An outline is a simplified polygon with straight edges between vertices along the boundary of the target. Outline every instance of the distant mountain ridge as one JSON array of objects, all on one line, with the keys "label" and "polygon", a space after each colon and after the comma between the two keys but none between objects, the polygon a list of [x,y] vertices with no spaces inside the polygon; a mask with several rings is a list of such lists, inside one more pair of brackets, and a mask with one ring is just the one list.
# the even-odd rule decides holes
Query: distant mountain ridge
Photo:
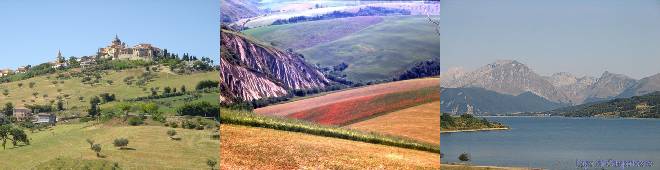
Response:
[{"label": "distant mountain ridge", "polygon": [[559,108],[567,105],[550,101],[531,92],[526,92],[516,96],[498,93],[481,88],[442,88],[440,100],[441,102],[441,112],[455,114],[464,114],[462,113],[481,115],[498,114],[522,112],[541,112]]},{"label": "distant mountain ridge", "polygon": [[[657,91],[660,91],[660,74],[658,74],[638,80],[629,77],[621,74],[617,74],[606,71],[598,78],[587,76],[579,77],[567,72],[556,73],[550,76],[541,76],[525,65],[515,60],[500,60],[479,68],[473,71],[466,71],[460,68],[450,68],[448,71],[441,73],[441,86],[448,88],[481,88],[502,94],[516,96],[528,92],[537,95],[554,103],[570,105],[589,103],[617,98],[643,95]],[[450,96],[442,96],[446,98]]]}]

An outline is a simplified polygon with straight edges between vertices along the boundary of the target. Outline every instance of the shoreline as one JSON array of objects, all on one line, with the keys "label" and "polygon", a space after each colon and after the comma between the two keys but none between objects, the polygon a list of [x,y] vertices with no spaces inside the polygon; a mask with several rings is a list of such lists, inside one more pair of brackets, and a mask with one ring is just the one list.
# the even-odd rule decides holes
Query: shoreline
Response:
[{"label": "shoreline", "polygon": [[507,167],[497,166],[479,165],[474,165],[456,164],[451,164],[441,163],[440,167],[451,168],[465,168],[484,169],[505,170],[535,170],[539,169],[540,170],[540,168],[535,168],[517,167]]},{"label": "shoreline", "polygon": [[488,131],[505,130],[510,130],[510,128],[506,127],[502,128],[486,128],[474,129],[458,130],[441,131],[440,133],[452,133],[467,132],[471,132]]}]

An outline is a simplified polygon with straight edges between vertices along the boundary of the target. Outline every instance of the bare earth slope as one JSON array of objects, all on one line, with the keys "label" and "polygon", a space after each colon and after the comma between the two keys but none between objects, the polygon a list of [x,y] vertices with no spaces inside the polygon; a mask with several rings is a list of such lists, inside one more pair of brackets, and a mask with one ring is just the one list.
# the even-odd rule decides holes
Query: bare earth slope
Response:
[{"label": "bare earth slope", "polygon": [[427,87],[438,86],[440,83],[438,78],[427,78],[425,79],[418,79],[402,81],[380,84],[342,91],[325,95],[292,102],[255,109],[255,113],[278,116],[286,116],[298,112],[344,101],[352,100],[364,97],[408,91]]},{"label": "bare earth slope", "polygon": [[375,132],[398,136],[402,136],[434,144],[440,144],[440,102],[433,102],[409,108],[394,112],[367,120],[349,125],[347,127],[360,130]]},{"label": "bare earth slope", "polygon": [[221,169],[440,169],[440,159],[439,154],[393,147],[319,136],[309,135],[301,133],[281,131],[269,129],[232,125],[221,125],[221,159],[219,163]]},{"label": "bare earth slope", "polygon": [[223,30],[221,36],[221,47],[223,50],[221,56],[221,68],[220,72],[221,82],[221,102],[230,103],[243,100],[246,101],[271,97],[278,97],[287,94],[287,90],[296,89],[323,88],[330,83],[318,69],[304,62],[300,55],[292,52],[282,51],[270,46],[262,44],[250,38],[235,32],[227,30]]}]

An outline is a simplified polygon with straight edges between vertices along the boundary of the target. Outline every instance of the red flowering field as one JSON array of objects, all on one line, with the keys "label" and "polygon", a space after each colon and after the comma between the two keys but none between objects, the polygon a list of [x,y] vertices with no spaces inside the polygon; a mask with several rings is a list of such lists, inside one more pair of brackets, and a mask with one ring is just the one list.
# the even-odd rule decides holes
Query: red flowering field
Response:
[{"label": "red flowering field", "polygon": [[439,86],[434,86],[408,91],[394,93],[373,95],[354,98],[314,108],[293,113],[286,116],[288,117],[300,119],[327,125],[345,125],[382,115],[386,113],[403,109],[435,101],[439,101]]}]

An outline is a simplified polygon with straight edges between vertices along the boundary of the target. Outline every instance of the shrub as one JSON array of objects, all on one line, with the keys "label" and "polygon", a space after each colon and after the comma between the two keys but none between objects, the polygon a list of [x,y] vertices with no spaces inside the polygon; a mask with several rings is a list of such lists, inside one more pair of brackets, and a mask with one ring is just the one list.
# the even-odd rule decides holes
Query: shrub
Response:
[{"label": "shrub", "polygon": [[167,131],[167,135],[172,136],[176,135],[177,134],[176,130],[172,129],[171,129]]},{"label": "shrub", "polygon": [[217,88],[219,85],[219,81],[209,80],[203,80],[197,83],[195,90],[200,90],[210,88]]},{"label": "shrub", "polygon": [[200,124],[201,125],[196,125],[198,126],[194,129],[199,130],[204,130],[204,126]]},{"label": "shrub", "polygon": [[467,153],[463,153],[459,155],[458,159],[461,161],[470,161],[470,155]]},{"label": "shrub", "polygon": [[95,140],[90,139],[86,139],[87,143],[91,144],[90,145],[90,149],[93,149],[94,141]]},{"label": "shrub", "polygon": [[170,126],[173,128],[178,128],[178,124],[175,122],[171,122]]},{"label": "shrub", "polygon": [[134,126],[142,125],[144,122],[145,121],[141,118],[137,117],[130,117],[128,120],[128,124]]},{"label": "shrub", "polygon": [[92,150],[96,152],[97,157],[101,157],[100,154],[101,149],[101,145],[99,144],[93,144],[91,148]]},{"label": "shrub", "polygon": [[186,120],[184,120],[182,124],[182,128],[191,129],[193,129],[197,127],[197,126],[194,122]]},{"label": "shrub", "polygon": [[129,144],[129,140],[125,138],[118,138],[113,141],[113,145],[117,147],[120,147],[120,149],[125,149],[128,144]]},{"label": "shrub", "polygon": [[219,112],[219,106],[213,105],[208,102],[204,101],[200,101],[202,102],[187,103],[181,107],[177,108],[177,114],[180,115],[203,116],[206,117],[217,117]]}]

